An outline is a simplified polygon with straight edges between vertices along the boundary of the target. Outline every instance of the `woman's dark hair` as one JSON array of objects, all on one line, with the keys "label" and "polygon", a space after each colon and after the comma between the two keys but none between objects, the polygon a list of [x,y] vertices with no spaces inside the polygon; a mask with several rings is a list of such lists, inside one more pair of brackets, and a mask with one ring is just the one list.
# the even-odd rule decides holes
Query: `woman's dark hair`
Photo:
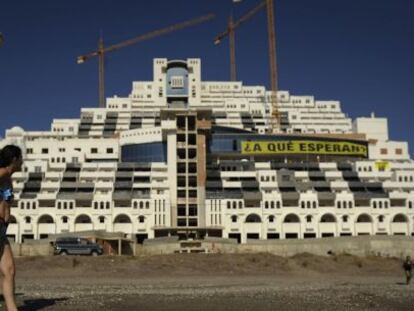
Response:
[{"label": "woman's dark hair", "polygon": [[5,167],[9,166],[12,162],[14,158],[19,159],[22,157],[22,151],[21,151],[20,147],[13,145],[7,145],[0,150],[0,167]]}]

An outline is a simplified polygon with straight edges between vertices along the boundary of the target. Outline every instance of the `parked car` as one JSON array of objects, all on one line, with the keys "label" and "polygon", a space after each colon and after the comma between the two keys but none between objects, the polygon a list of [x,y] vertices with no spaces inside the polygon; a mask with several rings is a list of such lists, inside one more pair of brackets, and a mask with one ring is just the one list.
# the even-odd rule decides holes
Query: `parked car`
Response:
[{"label": "parked car", "polygon": [[54,245],[54,255],[91,255],[95,256],[103,254],[103,250],[101,246],[88,240],[88,239],[76,237],[62,237],[57,239]]}]

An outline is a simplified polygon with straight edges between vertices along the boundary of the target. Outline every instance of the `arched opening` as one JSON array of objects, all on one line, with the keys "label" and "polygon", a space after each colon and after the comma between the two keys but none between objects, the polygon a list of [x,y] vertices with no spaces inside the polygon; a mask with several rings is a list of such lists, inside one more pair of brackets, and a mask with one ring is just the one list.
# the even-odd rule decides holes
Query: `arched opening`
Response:
[{"label": "arched opening", "polygon": [[131,223],[131,221],[130,217],[124,214],[119,214],[121,215],[117,215],[114,220],[114,223]]},{"label": "arched opening", "polygon": [[88,215],[82,214],[83,215],[79,215],[75,220],[75,224],[90,224],[92,223],[91,219]]},{"label": "arched opening", "polygon": [[41,224],[53,224],[54,222],[53,218],[49,215],[43,215],[39,218],[38,223]]},{"label": "arched opening", "polygon": [[357,219],[357,223],[372,223],[372,219],[369,215],[365,214],[360,214],[362,215],[359,215]]},{"label": "arched opening", "polygon": [[48,236],[50,234],[55,234],[56,232],[56,226],[53,217],[47,214],[44,214],[39,217],[37,221],[38,223],[38,233],[40,238],[44,238]]},{"label": "arched opening", "polygon": [[11,224],[17,224],[17,222],[16,218],[12,215],[10,215],[8,223]]},{"label": "arched opening", "polygon": [[295,214],[289,214],[285,217],[284,222],[285,223],[300,223],[300,221],[299,217]]},{"label": "arched opening", "polygon": [[321,217],[320,222],[323,223],[334,223],[336,222],[336,218],[331,214],[325,214]]},{"label": "arched opening", "polygon": [[392,221],[394,223],[407,223],[408,221],[408,217],[403,214],[399,214],[395,215]]},{"label": "arched opening", "polygon": [[246,218],[246,223],[261,223],[261,219],[259,215],[255,214],[249,214]]}]

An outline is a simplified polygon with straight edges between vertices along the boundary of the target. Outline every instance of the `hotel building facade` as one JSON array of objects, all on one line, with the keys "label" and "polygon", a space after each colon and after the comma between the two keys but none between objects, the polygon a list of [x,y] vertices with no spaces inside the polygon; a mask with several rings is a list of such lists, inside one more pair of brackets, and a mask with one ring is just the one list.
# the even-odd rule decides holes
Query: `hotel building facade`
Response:
[{"label": "hotel building facade", "polygon": [[15,144],[22,148],[24,155],[23,171],[14,174],[15,198],[8,235],[17,242],[45,238],[51,234],[91,230],[104,230],[108,232],[123,232],[140,243],[146,239],[177,235],[184,239],[210,236],[237,239],[241,244],[253,239],[315,238],[334,236],[369,235],[414,235],[414,164],[410,157],[407,142],[389,140],[387,119],[373,116],[352,119],[342,112],[340,102],[316,100],[313,96],[295,96],[286,91],[277,92],[277,104],[280,116],[280,128],[277,134],[270,133],[271,101],[272,94],[262,86],[246,86],[239,82],[201,82],[201,64],[199,59],[176,60],[154,59],[153,81],[133,82],[130,96],[106,98],[106,108],[82,108],[79,119],[54,119],[50,131],[25,131],[19,127],[8,129],[0,145]]}]

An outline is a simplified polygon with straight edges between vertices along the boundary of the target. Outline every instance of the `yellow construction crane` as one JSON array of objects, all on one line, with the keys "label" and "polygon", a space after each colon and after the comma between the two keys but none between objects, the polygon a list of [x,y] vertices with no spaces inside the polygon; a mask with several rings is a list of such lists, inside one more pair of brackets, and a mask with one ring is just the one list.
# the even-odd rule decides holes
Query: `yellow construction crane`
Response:
[{"label": "yellow construction crane", "polygon": [[272,112],[270,120],[270,129],[272,133],[278,132],[280,125],[280,116],[277,103],[278,77],[277,74],[276,47],[276,37],[275,30],[274,11],[273,0],[265,0],[252,9],[234,23],[232,15],[230,16],[227,28],[228,29],[215,37],[214,42],[217,46],[226,36],[229,36],[230,62],[230,77],[231,81],[236,81],[236,71],[235,48],[235,29],[259,12],[262,8],[266,7],[267,9],[268,42],[269,50],[270,78],[270,83],[271,93],[270,100],[272,108]]},{"label": "yellow construction crane", "polygon": [[245,22],[252,17],[262,9],[267,3],[264,1],[250,11],[234,23],[232,15],[230,17],[228,23],[227,30],[223,32],[214,38],[214,44],[218,45],[227,35],[229,38],[230,60],[230,81],[236,81],[236,72],[235,49],[235,31],[241,24]]},{"label": "yellow construction crane", "polygon": [[103,108],[105,104],[104,85],[104,55],[107,53],[153,38],[198,24],[208,21],[214,18],[214,14],[210,14],[196,18],[177,24],[173,25],[157,30],[148,33],[122,42],[117,44],[112,45],[108,47],[104,47],[102,36],[99,41],[98,50],[84,55],[79,56],[76,63],[81,64],[90,59],[94,57],[98,57],[99,67],[99,106]]}]

